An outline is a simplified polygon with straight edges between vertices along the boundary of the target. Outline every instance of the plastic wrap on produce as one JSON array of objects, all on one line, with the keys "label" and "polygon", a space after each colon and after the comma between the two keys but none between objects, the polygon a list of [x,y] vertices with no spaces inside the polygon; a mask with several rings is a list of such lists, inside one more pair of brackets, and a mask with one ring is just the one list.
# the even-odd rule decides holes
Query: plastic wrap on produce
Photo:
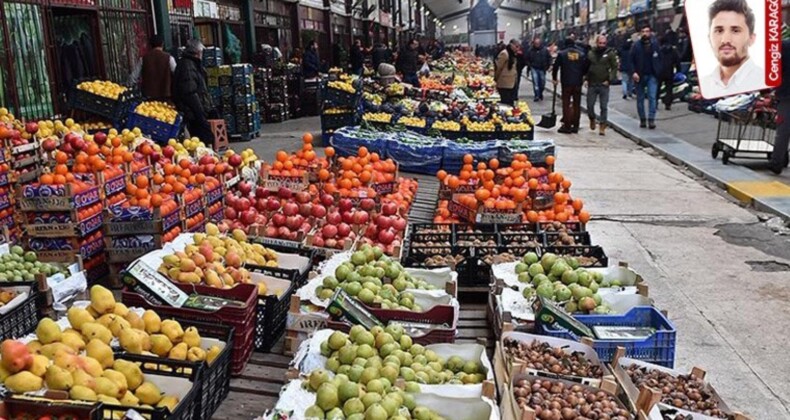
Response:
[{"label": "plastic wrap on produce", "polygon": [[392,159],[399,163],[400,170],[409,172],[433,175],[442,167],[442,161],[445,147],[448,142],[444,140],[420,135],[413,133],[404,132],[399,134],[394,138],[389,140],[387,147],[387,157]]},{"label": "plastic wrap on produce", "polygon": [[[459,173],[463,164],[463,155],[470,154],[478,161],[489,161],[490,159],[499,158],[500,141],[496,140],[490,140],[488,141],[469,143],[448,142],[444,148],[443,165],[443,169],[449,173]],[[492,132],[492,137],[496,134]]]},{"label": "plastic wrap on produce", "polygon": [[344,127],[335,131],[330,141],[331,145],[340,156],[357,155],[359,148],[364,146],[371,152],[376,152],[385,157],[387,151],[388,139],[391,135],[381,131],[368,130],[357,127]]},{"label": "plastic wrap on produce", "polygon": [[501,308],[502,312],[510,312],[513,318],[526,321],[535,321],[534,312],[531,306],[533,299],[528,300],[524,298],[522,293],[508,288],[504,288],[501,297]]},{"label": "plastic wrap on produce", "polygon": [[527,155],[530,161],[534,164],[544,164],[547,156],[551,155],[556,157],[556,152],[554,140],[546,139],[548,140],[513,140],[501,142],[501,146],[499,152],[500,165],[508,165],[512,160],[512,156],[517,153],[523,153]]},{"label": "plastic wrap on produce", "polygon": [[515,272],[515,267],[520,262],[516,261],[516,262],[501,263],[492,265],[492,273],[495,279],[501,280],[508,286],[513,287],[517,287],[522,291],[525,284],[518,281],[518,276]]}]

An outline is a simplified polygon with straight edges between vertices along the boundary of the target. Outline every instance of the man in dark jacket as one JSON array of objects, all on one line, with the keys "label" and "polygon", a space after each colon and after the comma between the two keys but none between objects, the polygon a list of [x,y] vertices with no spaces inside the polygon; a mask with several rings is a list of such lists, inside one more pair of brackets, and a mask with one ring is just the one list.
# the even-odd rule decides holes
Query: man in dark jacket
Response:
[{"label": "man in dark jacket", "polygon": [[396,66],[398,71],[403,75],[403,81],[419,88],[420,84],[417,73],[420,68],[418,47],[419,47],[418,39],[411,39],[407,45],[399,52]]},{"label": "man in dark jacket", "polygon": [[209,113],[214,109],[206,85],[206,72],[202,65],[202,54],[205,47],[197,39],[190,39],[186,44],[184,55],[177,65],[173,80],[173,99],[178,110],[182,115],[191,136],[196,137],[207,144],[213,144],[214,136],[207,119]]},{"label": "man in dark jacket", "polygon": [[630,52],[633,46],[632,40],[627,35],[619,49],[618,53],[619,59],[619,69],[621,78],[622,92],[622,99],[630,99],[634,92],[634,85],[632,77],[633,73],[633,64],[630,59]]},{"label": "man in dark jacket", "polygon": [[677,33],[678,35],[677,46],[680,57],[681,62],[691,62],[692,58],[692,49],[691,44],[686,32],[683,28],[679,28]]},{"label": "man in dark jacket", "polygon": [[391,53],[385,45],[381,43],[377,43],[374,48],[371,55],[371,59],[373,66],[373,70],[378,70],[380,63],[391,63],[392,58]]},{"label": "man in dark jacket", "polygon": [[675,73],[680,71],[680,57],[677,48],[671,43],[671,39],[666,36],[660,40],[661,73],[658,76],[658,92],[665,90],[662,100],[666,110],[670,110],[674,99],[673,90]]},{"label": "man in dark jacket", "polygon": [[539,36],[535,36],[529,49],[525,51],[525,55],[526,63],[530,70],[532,77],[535,101],[542,101],[545,87],[546,77],[546,72],[551,65],[552,59],[546,47],[542,45],[542,40]]},{"label": "man in dark jacket", "polygon": [[308,45],[304,54],[302,62],[302,67],[303,77],[306,79],[312,79],[318,77],[321,65],[318,55],[318,45],[316,41],[311,41]]},{"label": "man in dark jacket", "polygon": [[598,121],[599,135],[605,135],[605,130],[607,126],[608,107],[610,83],[616,79],[618,67],[616,50],[607,47],[607,39],[605,35],[598,35],[596,38],[596,46],[590,50],[588,54],[589,66],[586,76],[587,84],[587,110],[590,123],[590,129],[595,131],[596,125],[596,117],[594,109],[597,98],[600,98],[600,112],[598,116]]},{"label": "man in dark jacket", "polygon": [[351,70],[352,74],[356,74],[358,75],[362,74],[362,67],[363,69],[365,51],[363,47],[360,39],[355,39],[353,44],[351,48],[350,58]]},{"label": "man in dark jacket", "polygon": [[563,133],[577,133],[579,128],[581,87],[588,68],[588,60],[585,51],[578,47],[573,39],[569,38],[565,40],[565,48],[559,52],[554,66],[552,72],[553,83],[557,85],[558,81],[557,75],[561,72],[561,77],[563,112],[562,122],[563,123],[558,132]]},{"label": "man in dark jacket", "polygon": [[172,91],[172,74],[176,68],[176,63],[171,55],[163,51],[164,41],[162,35],[156,35],[151,38],[151,49],[142,60],[141,76],[142,76],[141,90],[144,97],[154,100],[167,101],[170,99]]},{"label": "man in dark jacket", "polygon": [[[657,77],[661,72],[661,66],[660,51],[658,43],[653,35],[649,24],[645,24],[641,30],[639,41],[635,42],[630,53],[630,58],[633,68],[632,78],[636,85],[637,101],[637,109],[640,119],[640,127],[645,129],[648,125],[650,129],[656,129],[655,120],[657,109],[658,81]],[[647,98],[649,107],[648,114],[645,114],[644,103]]]}]

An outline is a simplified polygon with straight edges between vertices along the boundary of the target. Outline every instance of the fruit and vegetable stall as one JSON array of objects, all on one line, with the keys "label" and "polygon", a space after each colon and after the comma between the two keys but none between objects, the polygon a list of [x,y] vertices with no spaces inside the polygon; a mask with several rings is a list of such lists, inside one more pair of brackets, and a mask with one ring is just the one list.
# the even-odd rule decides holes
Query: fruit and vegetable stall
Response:
[{"label": "fruit and vegetable stall", "polygon": [[[551,141],[498,137],[518,114],[532,130],[528,107],[500,109],[479,61],[447,63],[466,72],[424,81],[422,94],[443,103],[463,85],[468,98],[491,102],[485,118],[470,115],[482,102],[465,109],[427,110],[433,129],[445,132],[456,119],[464,126],[459,136],[442,136],[433,131],[370,125],[338,127],[324,148],[308,132],[293,150],[279,150],[271,161],[261,159],[250,149],[217,151],[196,139],[152,140],[139,128],[95,130],[73,120],[22,122],[0,109],[0,220],[3,230],[0,258],[0,371],[3,418],[146,419],[199,419],[220,418],[393,420],[604,419],[747,419],[719,396],[700,367],[687,372],[675,369],[677,333],[672,315],[654,306],[649,281],[622,261],[612,261],[587,228],[593,222],[583,197],[577,196]],[[141,102],[133,110],[142,117],[179,121],[164,104]],[[366,84],[338,74],[326,87],[359,98]],[[117,98],[126,94],[102,83],[83,88]],[[477,124],[495,124],[485,138],[467,138]],[[363,105],[352,112],[361,121],[372,112]],[[399,118],[424,118],[418,112]]]}]

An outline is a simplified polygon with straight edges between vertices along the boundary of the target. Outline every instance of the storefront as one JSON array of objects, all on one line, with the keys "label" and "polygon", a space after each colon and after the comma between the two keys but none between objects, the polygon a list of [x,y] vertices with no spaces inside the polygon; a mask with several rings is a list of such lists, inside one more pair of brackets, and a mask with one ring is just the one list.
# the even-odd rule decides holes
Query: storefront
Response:
[{"label": "storefront", "polygon": [[216,13],[212,11],[208,16],[204,13],[196,14],[194,19],[195,27],[199,39],[207,46],[217,47],[223,50],[225,61],[229,63],[239,63],[249,61],[245,28],[245,21],[242,16],[243,0],[222,0],[217,2]]},{"label": "storefront", "polygon": [[327,25],[327,11],[320,9],[299,4],[298,8],[299,24],[299,34],[302,47],[305,49],[310,42],[315,41],[318,43],[318,52],[319,58],[322,63],[327,63],[331,62],[332,51],[330,47],[329,32]]},{"label": "storefront", "polygon": [[292,22],[290,17],[292,5],[278,0],[264,0],[262,1],[255,1],[253,6],[254,12],[254,20],[256,39],[256,49],[262,44],[267,44],[278,47],[284,56],[288,57],[293,47],[293,42],[291,26]]},{"label": "storefront", "polygon": [[2,64],[0,74],[0,101],[16,115],[31,119],[48,117],[65,111],[65,95],[74,81],[86,78],[100,78],[126,84],[134,66],[147,49],[148,39],[152,31],[150,3],[143,0],[63,0],[16,2],[0,0],[0,15],[3,25],[0,35],[0,60]]}]

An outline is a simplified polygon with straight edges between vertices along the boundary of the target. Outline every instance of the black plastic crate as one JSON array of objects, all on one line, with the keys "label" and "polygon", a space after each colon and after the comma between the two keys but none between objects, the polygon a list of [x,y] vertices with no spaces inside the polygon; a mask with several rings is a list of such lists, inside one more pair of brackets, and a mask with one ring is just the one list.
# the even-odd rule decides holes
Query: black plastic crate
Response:
[{"label": "black plastic crate", "polygon": [[538,225],[533,223],[521,223],[519,224],[501,224],[497,225],[497,232],[501,233],[536,233],[540,232]]},{"label": "black plastic crate", "polygon": [[578,245],[576,246],[546,247],[544,250],[545,253],[553,253],[559,256],[566,256],[595,258],[598,262],[587,263],[583,263],[583,261],[579,261],[579,267],[608,267],[608,258],[601,246],[593,245]]},{"label": "black plastic crate", "polygon": [[116,124],[125,119],[130,108],[133,100],[139,98],[139,94],[131,90],[124,92],[118,99],[106,98],[78,88],[77,85],[82,82],[90,80],[77,80],[73,84],[69,92],[68,99],[68,105],[70,109],[74,109],[82,111],[108,119]]},{"label": "black plastic crate", "polygon": [[496,233],[465,233],[456,233],[454,239],[455,255],[462,255],[467,258],[479,258],[486,255],[496,255],[499,251],[499,239]]},{"label": "black plastic crate", "polygon": [[321,122],[322,130],[329,129],[335,129],[344,127],[349,126],[353,126],[358,124],[357,114],[352,111],[347,113],[329,114],[325,114],[325,113],[321,115]]},{"label": "black plastic crate", "polygon": [[30,286],[30,290],[29,295],[21,304],[4,315],[0,315],[0,341],[7,339],[18,338],[26,335],[35,329],[39,321],[40,317],[38,310],[39,303],[43,306],[44,302],[38,302],[44,296],[38,293],[37,283],[33,282],[11,282],[2,284],[3,287]]},{"label": "black plastic crate", "polygon": [[297,288],[298,282],[294,280],[290,280],[290,285],[288,289],[282,293],[279,297],[275,295],[259,296],[256,311],[256,320],[254,342],[255,350],[261,352],[269,352],[283,332],[284,334],[291,297]]},{"label": "black plastic crate", "polygon": [[[200,391],[200,377],[202,373],[200,368],[194,369],[194,362],[180,361],[169,359],[129,354],[120,354],[115,357],[116,360],[126,360],[138,364],[144,375],[155,375],[185,378],[192,382],[192,386],[172,413],[166,408],[150,408],[134,407],[134,410],[147,419],[154,420],[202,420],[196,409],[198,402],[198,395]],[[104,403],[102,406],[104,419],[108,420],[123,418],[125,413],[131,408],[118,405]]]},{"label": "black plastic crate", "polygon": [[474,224],[458,223],[453,225],[453,232],[457,235],[463,233],[472,233],[476,232],[485,233],[498,233],[498,225],[494,224],[486,224],[480,223]]},{"label": "black plastic crate", "polygon": [[[569,232],[581,232],[585,231],[585,227],[583,223],[576,221],[569,221],[565,222],[538,222],[538,231],[543,232],[559,231],[564,229]],[[558,230],[557,226],[560,226]]]},{"label": "black plastic crate", "polygon": [[[586,245],[592,245],[589,232],[576,232],[569,231],[565,232],[542,232],[543,240],[543,245],[548,247],[559,246]],[[572,239],[574,243],[572,244],[567,244],[557,243],[563,233]]]},{"label": "black plastic crate", "polygon": [[430,224],[425,223],[421,224],[414,224],[409,227],[409,246],[424,244],[431,242],[446,242],[451,245],[453,244],[452,237],[453,237],[452,226],[448,224]]},{"label": "black plastic crate", "polygon": [[485,287],[490,284],[491,276],[491,265],[485,262],[482,258],[474,257],[471,258],[467,258],[456,265],[455,270],[458,276],[458,286],[462,288],[471,287]]},{"label": "black plastic crate", "polygon": [[422,268],[435,268],[452,266],[447,264],[435,265],[425,263],[430,258],[436,256],[453,256],[454,254],[452,246],[421,246],[419,247],[409,246],[407,254],[403,259],[403,264],[405,267]]}]

